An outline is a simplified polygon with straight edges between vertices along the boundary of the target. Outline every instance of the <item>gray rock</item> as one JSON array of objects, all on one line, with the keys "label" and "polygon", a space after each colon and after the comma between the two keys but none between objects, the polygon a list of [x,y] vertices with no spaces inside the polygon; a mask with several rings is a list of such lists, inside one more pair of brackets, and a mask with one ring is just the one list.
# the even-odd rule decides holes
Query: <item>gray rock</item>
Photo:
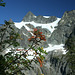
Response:
[{"label": "gray rock", "polygon": [[26,22],[30,22],[34,20],[35,19],[35,15],[30,11],[26,14],[26,17],[25,15],[22,21]]},{"label": "gray rock", "polygon": [[68,38],[74,29],[75,25],[75,10],[72,11],[66,12],[65,12],[63,16],[59,22],[57,28],[52,34],[50,38],[48,39],[50,43],[55,44],[53,45],[58,44],[59,44],[63,43],[63,45]]},{"label": "gray rock", "polygon": [[29,23],[30,24],[26,24],[26,26],[27,26],[31,29],[33,29],[35,27]]},{"label": "gray rock", "polygon": [[46,19],[42,16],[37,16],[34,21],[37,23],[43,23],[45,20]]},{"label": "gray rock", "polygon": [[25,15],[22,21],[26,22],[30,22],[33,21],[37,23],[41,23],[44,24],[53,22],[58,19],[56,18],[58,17],[52,16],[48,17],[50,18],[45,18],[45,17],[38,15],[40,16],[35,16],[32,12],[28,12],[26,15],[26,17]]},{"label": "gray rock", "polygon": [[[56,51],[58,52],[53,51],[49,52],[48,55],[45,56],[45,58],[44,63],[42,67],[40,67],[39,63],[35,64],[33,61],[32,66],[35,68],[33,69],[32,69],[25,71],[25,75],[33,75],[31,74],[36,75],[42,75],[40,74],[49,75],[67,75],[69,73],[69,69],[68,64],[65,59],[65,56],[63,56],[62,52],[60,56],[60,50]],[[63,58],[62,59],[62,57],[63,57]]]}]

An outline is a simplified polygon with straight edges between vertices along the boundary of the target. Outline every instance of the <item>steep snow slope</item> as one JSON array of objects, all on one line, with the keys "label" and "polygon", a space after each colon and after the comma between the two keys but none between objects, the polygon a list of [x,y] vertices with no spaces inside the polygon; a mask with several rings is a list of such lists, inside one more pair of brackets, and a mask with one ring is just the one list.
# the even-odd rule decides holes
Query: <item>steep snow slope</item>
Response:
[{"label": "steep snow slope", "polygon": [[66,50],[64,48],[64,44],[56,45],[52,46],[50,43],[48,48],[44,48],[44,50],[48,51],[47,52],[55,50],[54,51],[56,52],[61,51],[63,53],[61,54],[66,54]]},{"label": "steep snow slope", "polygon": [[56,29],[54,27],[58,26],[58,22],[60,21],[60,18],[57,18],[57,20],[51,23],[43,24],[33,22],[35,21],[29,22],[23,22],[23,21],[18,23],[16,22],[15,21],[15,26],[20,29],[22,26],[26,26],[24,27],[28,30],[31,30],[25,25],[27,24],[31,24],[35,27],[40,26],[43,28],[47,28],[51,33]]}]

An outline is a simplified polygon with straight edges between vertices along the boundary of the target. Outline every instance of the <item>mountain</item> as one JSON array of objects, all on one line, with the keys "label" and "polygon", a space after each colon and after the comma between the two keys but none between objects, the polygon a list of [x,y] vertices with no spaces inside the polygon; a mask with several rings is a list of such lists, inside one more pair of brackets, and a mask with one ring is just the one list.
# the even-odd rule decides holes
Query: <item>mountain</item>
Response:
[{"label": "mountain", "polygon": [[25,15],[22,21],[27,22],[33,21],[35,17],[35,16],[30,10],[26,15],[26,17]]},{"label": "mountain", "polygon": [[54,16],[49,16],[49,17],[38,15],[40,16],[35,16],[30,10],[24,17],[22,21],[25,22],[29,22],[34,21],[36,23],[42,23],[43,24],[50,23],[56,20],[58,18]]},{"label": "mountain", "polygon": [[65,12],[58,24],[57,28],[56,26],[57,29],[53,32],[51,37],[48,39],[50,39],[50,43],[54,44],[58,44],[62,43],[65,44],[65,42],[68,38],[74,29],[75,25],[75,10],[71,11],[69,11]]},{"label": "mountain", "polygon": [[[44,64],[42,68],[39,67],[39,64],[32,63],[32,64],[34,68],[34,70],[30,69],[32,70],[23,71],[25,72],[25,75],[42,75],[40,74],[49,75],[67,75],[69,72],[70,68],[65,56],[66,52],[65,48],[64,47],[65,43],[71,35],[74,36],[75,36],[75,32],[74,34],[75,28],[75,10],[71,10],[73,11],[67,11],[63,14],[62,18],[58,18],[54,16],[35,16],[32,12],[28,12],[24,17],[22,21],[17,23],[16,21],[15,24],[11,24],[11,25],[16,31],[18,33],[22,36],[20,37],[24,40],[17,40],[20,44],[22,46],[18,47],[21,48],[25,47],[28,48],[28,46],[30,43],[29,41],[28,43],[28,38],[32,36],[33,34],[28,31],[30,31],[34,29],[34,28],[41,29],[39,30],[43,32],[42,33],[46,36],[46,40],[48,41],[44,42],[41,43],[43,44],[39,45],[44,47],[44,48],[48,53],[48,55],[44,57],[46,57],[45,61],[44,59]],[[10,22],[12,22],[11,19]]]},{"label": "mountain", "polygon": [[[37,28],[37,29],[40,29],[40,31],[42,31],[43,33],[46,36],[47,41],[46,42],[44,42],[40,46],[43,46],[45,48],[49,47],[49,44],[50,44],[48,40],[50,37],[52,33],[55,29],[56,26],[58,26],[58,22],[59,22],[60,18],[56,18],[56,17],[53,19],[53,16],[51,16],[49,17],[49,16],[44,16],[44,17],[42,16],[44,19],[47,19],[47,20],[49,19],[52,18],[52,20],[55,20],[53,22],[48,23],[46,22],[46,23],[43,23],[41,22],[42,19],[40,17],[38,18],[37,22],[35,22],[35,19],[37,19],[38,16],[35,17],[35,19],[32,19],[35,15],[32,13],[31,12],[28,12],[21,22],[17,23],[15,22],[15,26],[16,26],[16,28],[18,28],[18,31],[17,32],[22,35],[21,35],[24,40],[23,41],[21,41],[20,40],[18,41],[21,44],[22,47],[26,47],[27,48],[29,43],[28,41],[24,41],[27,40],[32,34],[29,32],[28,31],[31,31],[32,29]],[[40,21],[41,23],[38,22],[39,19],[41,19]],[[24,38],[25,38],[25,39]]]}]

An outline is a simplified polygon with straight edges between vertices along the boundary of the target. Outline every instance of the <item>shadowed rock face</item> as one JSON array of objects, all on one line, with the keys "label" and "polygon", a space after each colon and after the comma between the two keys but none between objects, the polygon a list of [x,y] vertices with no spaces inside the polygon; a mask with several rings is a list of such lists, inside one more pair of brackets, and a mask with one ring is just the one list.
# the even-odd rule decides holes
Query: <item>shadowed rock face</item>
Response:
[{"label": "shadowed rock face", "polygon": [[28,12],[24,17],[22,21],[27,22],[29,22],[33,21],[37,23],[40,23],[44,24],[53,22],[54,21],[58,19],[54,16],[50,16],[49,18],[45,18],[45,17],[38,15],[40,16],[35,16],[32,12]]},{"label": "shadowed rock face", "polygon": [[49,39],[50,43],[55,44],[59,44],[63,43],[63,45],[68,38],[74,29],[75,25],[75,10],[72,11],[66,12],[65,12],[63,16],[59,22],[56,30],[54,31]]},{"label": "shadowed rock face", "polygon": [[25,71],[25,75],[42,75],[40,74],[49,75],[67,75],[69,73],[69,69],[68,64],[65,59],[65,58],[66,57],[62,58],[63,56],[60,50],[59,50],[56,52],[52,51],[48,53],[48,54],[45,58],[43,66],[40,68],[39,62],[38,64],[35,64],[33,61],[32,66],[35,68],[33,69],[32,69]]}]

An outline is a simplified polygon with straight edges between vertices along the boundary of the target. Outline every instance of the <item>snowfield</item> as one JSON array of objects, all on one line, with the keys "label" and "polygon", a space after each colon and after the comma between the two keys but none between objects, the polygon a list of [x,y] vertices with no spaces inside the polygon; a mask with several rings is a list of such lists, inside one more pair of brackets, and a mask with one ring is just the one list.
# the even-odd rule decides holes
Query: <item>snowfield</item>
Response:
[{"label": "snowfield", "polygon": [[15,26],[20,29],[23,25],[28,31],[30,30],[26,25],[26,24],[30,24],[34,26],[34,27],[41,26],[42,28],[46,28],[52,33],[55,29],[56,26],[58,26],[58,22],[60,21],[60,18],[57,18],[57,20],[51,23],[43,24],[33,22],[35,21],[29,22],[25,22],[21,21],[23,22],[17,22],[19,23],[15,22]]},{"label": "snowfield", "polygon": [[47,52],[55,50],[53,51],[57,52],[59,51],[57,50],[62,51],[63,54],[66,54],[66,51],[64,47],[64,44],[56,45],[52,46],[51,44],[47,44],[50,46],[48,48],[44,48],[44,50],[48,51]]}]

